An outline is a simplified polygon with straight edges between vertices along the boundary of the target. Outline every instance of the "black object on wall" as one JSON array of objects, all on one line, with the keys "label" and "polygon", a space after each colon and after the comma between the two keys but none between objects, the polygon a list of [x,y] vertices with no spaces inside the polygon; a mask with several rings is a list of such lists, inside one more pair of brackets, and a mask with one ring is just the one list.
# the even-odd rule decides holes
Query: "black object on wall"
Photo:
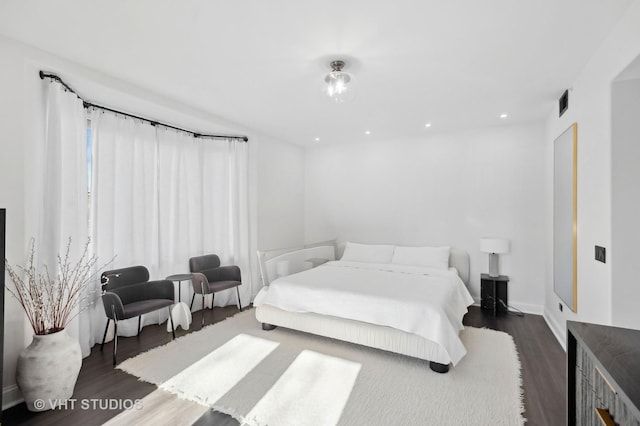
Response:
[{"label": "black object on wall", "polygon": [[[6,209],[1,208],[0,211],[0,381],[3,377],[3,358],[4,326],[4,306],[5,284],[5,243],[6,229],[5,225],[6,215]],[[2,422],[2,393],[0,390],[0,425]]]},{"label": "black object on wall", "polygon": [[565,90],[565,91],[561,96],[559,100],[559,117],[561,117],[568,108],[568,104],[569,100],[568,95],[568,90]]}]

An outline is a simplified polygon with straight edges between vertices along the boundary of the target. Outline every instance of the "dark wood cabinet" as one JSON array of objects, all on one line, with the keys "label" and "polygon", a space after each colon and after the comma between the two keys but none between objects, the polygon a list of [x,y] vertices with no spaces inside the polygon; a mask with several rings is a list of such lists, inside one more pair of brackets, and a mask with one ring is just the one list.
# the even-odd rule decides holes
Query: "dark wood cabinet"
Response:
[{"label": "dark wood cabinet", "polygon": [[494,315],[499,312],[508,312],[508,293],[507,286],[509,279],[507,276],[501,275],[497,277],[492,277],[487,274],[481,274],[481,308],[484,310],[491,311]]},{"label": "dark wood cabinet", "polygon": [[567,321],[567,424],[581,426],[620,425],[640,426],[640,341],[640,330],[635,330],[592,324]]}]

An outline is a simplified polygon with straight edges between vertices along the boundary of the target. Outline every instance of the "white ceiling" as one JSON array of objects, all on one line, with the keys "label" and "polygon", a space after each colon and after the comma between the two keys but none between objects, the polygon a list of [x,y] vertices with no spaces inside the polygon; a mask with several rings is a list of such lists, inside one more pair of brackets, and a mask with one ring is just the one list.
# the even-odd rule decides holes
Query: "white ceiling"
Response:
[{"label": "white ceiling", "polygon": [[[544,119],[626,9],[631,0],[359,0],[288,1],[280,0],[142,0],[120,1],[86,0],[1,0],[0,5],[0,33],[152,91],[286,141],[311,145],[318,136],[322,143],[419,137],[425,134]],[[347,104],[333,105],[321,94],[330,59],[345,59],[357,91],[355,99]],[[500,120],[501,112],[510,116]]]}]

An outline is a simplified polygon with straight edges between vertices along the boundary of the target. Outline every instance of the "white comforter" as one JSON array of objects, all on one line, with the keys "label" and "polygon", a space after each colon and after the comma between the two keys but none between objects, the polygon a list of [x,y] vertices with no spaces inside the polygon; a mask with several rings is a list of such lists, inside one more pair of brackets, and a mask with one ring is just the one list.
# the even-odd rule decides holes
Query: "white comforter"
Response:
[{"label": "white comforter", "polygon": [[377,264],[334,261],[309,270],[277,279],[261,290],[254,302],[254,307],[265,303],[290,312],[310,312],[387,326],[418,335],[437,343],[447,351],[454,365],[467,353],[458,335],[463,328],[462,319],[473,299],[455,269],[445,270],[390,264]]}]

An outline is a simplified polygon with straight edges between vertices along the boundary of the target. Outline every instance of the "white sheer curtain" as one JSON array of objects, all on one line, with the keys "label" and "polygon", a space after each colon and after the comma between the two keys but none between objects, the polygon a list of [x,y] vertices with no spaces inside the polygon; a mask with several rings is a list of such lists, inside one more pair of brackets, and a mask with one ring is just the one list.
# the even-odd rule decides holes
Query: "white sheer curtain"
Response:
[{"label": "white sheer curtain", "polygon": [[[188,259],[193,256],[211,253],[219,254],[223,264],[235,264],[241,267],[244,285],[240,288],[243,305],[249,304],[251,295],[251,278],[249,264],[247,165],[246,143],[232,141],[195,138],[186,133],[151,125],[107,112],[95,111],[91,113],[94,154],[92,185],[94,242],[98,256],[102,259],[118,255],[112,267],[122,267],[140,264],[148,268],[152,279],[160,279],[172,274],[188,272]],[[235,290],[216,294],[215,305],[235,304]],[[134,319],[117,327],[120,335],[135,335],[137,324]],[[155,323],[166,320],[165,310],[143,317],[143,324]],[[191,288],[183,283],[181,298],[189,303],[192,293]],[[201,305],[199,300],[193,307],[197,310]]]},{"label": "white sheer curtain", "polygon": [[[239,288],[243,305],[247,305],[250,301],[252,292],[249,253],[247,166],[248,155],[247,144],[239,141],[196,138],[187,133],[160,128],[158,132],[159,168],[158,186],[159,198],[159,233],[161,273],[165,275],[188,272],[188,259],[194,256],[213,253],[219,256],[223,265],[238,265],[241,269],[244,284]],[[232,289],[215,295],[215,306],[223,306],[236,303],[236,291]],[[187,286],[182,286],[182,300],[190,301],[192,292]],[[196,298],[194,309],[201,308],[201,301]]]},{"label": "white sheer curtain", "polygon": [[227,145],[229,154],[230,176],[228,191],[229,208],[231,212],[230,217],[229,230],[230,236],[229,263],[239,265],[243,275],[243,286],[241,293],[243,304],[249,304],[253,293],[253,278],[251,274],[250,259],[250,244],[248,180],[248,162],[249,154],[248,143],[235,140]]},{"label": "white sheer curtain", "polygon": [[[39,227],[36,238],[37,263],[46,264],[51,275],[57,274],[57,255],[65,253],[69,237],[72,241],[70,255],[72,261],[79,259],[83,252],[88,236],[88,228],[87,224],[88,208],[87,151],[86,147],[87,135],[86,115],[82,101],[74,94],[66,91],[60,83],[52,82],[47,89],[46,98],[45,137],[41,149],[37,150],[43,165],[43,179],[35,194],[41,204],[39,208],[40,216]],[[88,311],[84,311],[67,326],[67,333],[79,339],[84,357],[89,354],[92,343],[90,337]],[[94,302],[97,298],[97,280],[88,291]]]},{"label": "white sheer curtain", "polygon": [[[90,112],[92,143],[91,195],[88,199],[87,115],[82,102],[76,95],[68,92],[57,82],[49,82],[46,96],[46,138],[34,154],[34,163],[43,165],[43,178],[34,190],[33,198],[39,202],[40,220],[36,237],[38,263],[49,265],[50,273],[55,273],[56,255],[64,252],[69,236],[72,240],[71,259],[78,259],[89,236],[92,240],[92,250],[103,263],[116,256],[109,269],[140,264],[148,268],[152,279],[159,279],[171,274],[187,272],[189,257],[211,253],[219,254],[223,264],[239,265],[244,279],[240,290],[243,306],[251,302],[252,280],[250,269],[247,174],[248,161],[247,144],[239,141],[203,139],[108,112],[94,110]],[[79,339],[84,357],[89,354],[91,346],[100,342],[107,319],[99,296],[100,284],[97,278],[86,292],[92,295],[94,303],[69,324],[67,332]],[[235,290],[216,294],[216,306],[235,304]],[[136,335],[137,322],[133,319],[119,324],[118,331],[123,335]],[[163,322],[167,317],[166,311],[162,310],[143,317],[144,324]],[[182,285],[182,300],[189,301],[192,291],[190,287]],[[198,299],[193,309],[200,308]]]},{"label": "white sheer curtain", "polygon": [[[158,151],[155,127],[147,123],[100,110],[92,110],[90,114],[92,141],[92,179],[91,186],[92,212],[91,229],[95,252],[99,259],[115,259],[108,269],[115,269],[128,266],[143,265],[147,267],[152,279],[159,279],[158,217],[159,213],[157,191]],[[137,334],[137,319],[119,322],[119,335],[130,336]],[[157,323],[169,317],[165,309],[143,316],[143,324]],[[98,343],[106,322],[106,316],[102,307],[102,320],[91,330]]]}]

